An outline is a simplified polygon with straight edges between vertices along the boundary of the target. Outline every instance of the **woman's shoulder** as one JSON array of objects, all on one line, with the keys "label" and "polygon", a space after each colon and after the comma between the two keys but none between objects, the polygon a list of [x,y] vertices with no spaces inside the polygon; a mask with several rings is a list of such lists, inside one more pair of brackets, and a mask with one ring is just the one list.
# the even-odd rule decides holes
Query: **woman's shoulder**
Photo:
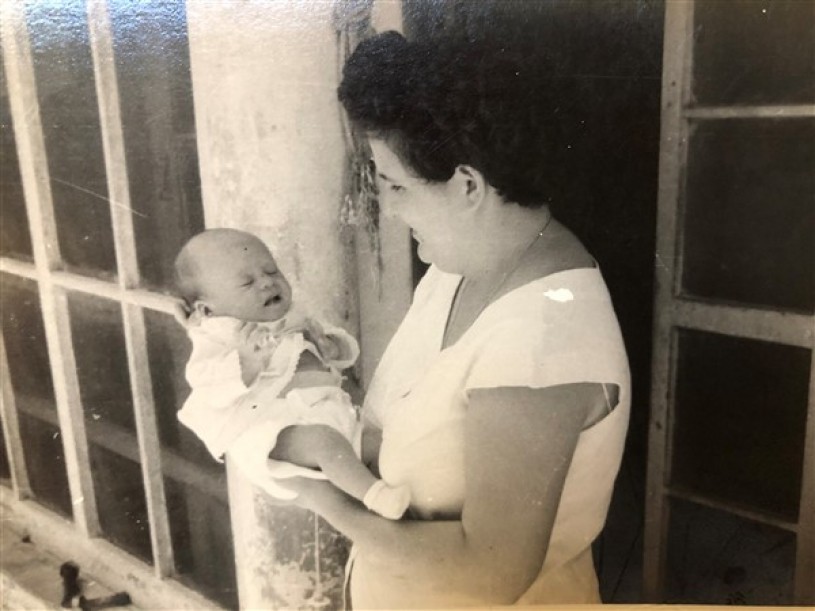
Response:
[{"label": "woman's shoulder", "polygon": [[609,309],[611,305],[609,293],[599,267],[596,264],[590,267],[580,267],[562,270],[533,279],[507,293],[490,305],[485,312],[490,314],[486,318],[492,322],[524,319],[534,323],[541,323],[540,327],[546,327],[562,317],[573,324],[578,318],[595,315],[598,310]]},{"label": "woman's shoulder", "polygon": [[494,303],[470,338],[470,371],[466,386],[473,388],[512,386],[541,387],[580,382],[605,382],[624,384],[627,373],[627,357],[618,322],[599,267],[565,270],[531,281]]}]

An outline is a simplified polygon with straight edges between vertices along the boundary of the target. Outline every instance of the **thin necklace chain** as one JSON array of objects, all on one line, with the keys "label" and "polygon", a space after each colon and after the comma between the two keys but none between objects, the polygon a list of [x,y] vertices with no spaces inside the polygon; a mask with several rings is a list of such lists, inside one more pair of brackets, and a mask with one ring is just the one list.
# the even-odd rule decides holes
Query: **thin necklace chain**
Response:
[{"label": "thin necklace chain", "polygon": [[[534,246],[547,230],[553,218],[551,211],[549,211],[548,217],[541,228],[530,242],[521,252],[512,265],[503,274],[500,280],[483,301],[480,307],[473,318],[473,322],[477,319],[504,287],[507,281],[511,276],[519,267],[521,263]],[[454,297],[453,304],[444,333],[443,345],[447,347],[447,340],[449,332],[453,322],[457,317],[464,289],[467,283],[466,277],[463,277]]]}]

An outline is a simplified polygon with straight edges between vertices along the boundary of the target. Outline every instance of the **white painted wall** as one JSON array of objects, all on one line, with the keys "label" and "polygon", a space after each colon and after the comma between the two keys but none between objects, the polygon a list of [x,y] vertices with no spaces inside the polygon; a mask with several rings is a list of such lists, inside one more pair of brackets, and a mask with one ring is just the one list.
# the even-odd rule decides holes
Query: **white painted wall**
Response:
[{"label": "white painted wall", "polygon": [[356,331],[355,296],[348,291],[351,261],[348,248],[341,241],[338,220],[345,155],[336,92],[338,78],[335,36],[331,23],[331,1],[208,1],[192,0],[187,6],[192,76],[205,220],[207,227],[230,226],[254,232],[268,243],[295,290],[295,300],[338,323],[350,319],[349,329]]}]

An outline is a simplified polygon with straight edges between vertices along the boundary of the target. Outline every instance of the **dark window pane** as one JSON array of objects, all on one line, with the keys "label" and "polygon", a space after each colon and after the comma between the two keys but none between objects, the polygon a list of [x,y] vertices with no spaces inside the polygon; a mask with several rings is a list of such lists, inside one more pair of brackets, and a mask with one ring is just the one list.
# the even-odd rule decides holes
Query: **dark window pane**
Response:
[{"label": "dark window pane", "polygon": [[110,277],[115,273],[115,260],[97,101],[84,2],[31,2],[26,5],[39,104],[47,154],[60,251],[67,266],[79,272]]},{"label": "dark window pane", "polygon": [[135,424],[130,387],[130,382],[120,305],[116,302],[84,294],[71,292],[68,297],[71,325],[80,391],[85,417],[88,422],[99,422],[109,424],[135,435]]},{"label": "dark window pane", "polygon": [[671,502],[670,522],[668,539],[664,603],[694,605],[717,605],[784,606],[793,604],[792,590],[795,561],[795,535],[788,531],[746,520],[729,513],[678,500]]},{"label": "dark window pane", "polygon": [[41,503],[67,516],[73,516],[61,435],[59,429],[55,398],[37,284],[33,281],[2,272],[0,276],[0,315],[2,319],[2,330],[7,352],[12,388],[19,418],[21,439],[30,482],[34,496]]},{"label": "dark window pane", "polygon": [[145,284],[157,287],[170,287],[172,282],[172,263],[183,242],[192,235],[203,229],[203,214],[201,204],[186,25],[186,14],[183,0],[151,0],[143,2],[114,3],[110,4],[127,161],[140,270]]},{"label": "dark window pane", "polygon": [[2,320],[2,326],[8,357],[12,386],[18,402],[23,398],[35,401],[43,409],[56,411],[53,386],[41,309],[37,285],[34,281],[3,273],[0,277],[0,301]]},{"label": "dark window pane", "polygon": [[226,499],[226,483],[222,473],[223,495],[214,496],[208,492],[170,478],[165,478],[165,483],[173,546],[179,579],[227,608],[234,609],[238,607],[233,545],[229,509]]},{"label": "dark window pane", "polygon": [[706,105],[798,104],[815,102],[815,3],[809,0],[729,0],[696,2],[694,10],[695,32],[694,80],[693,85],[696,102]]},{"label": "dark window pane", "polygon": [[[5,71],[0,68],[0,255],[10,255],[27,260],[33,259],[29,228],[16,148],[5,76]],[[0,65],[2,65],[2,56],[0,52]]]},{"label": "dark window pane", "polygon": [[116,302],[78,293],[69,293],[68,297],[71,325],[80,391],[90,448],[92,473],[102,529],[105,537],[148,562],[152,560],[146,504],[130,388],[130,382],[120,305]]},{"label": "dark window pane", "polygon": [[[105,537],[148,563],[152,563],[152,551],[145,494],[140,464],[121,454],[129,454],[137,457],[137,444],[134,436],[122,434],[121,430],[111,428],[107,432],[101,427],[89,427],[91,467],[101,527]],[[105,432],[109,434],[104,436],[98,435]]]},{"label": "dark window pane", "polygon": [[715,499],[762,511],[793,521],[797,519],[801,480],[811,352],[805,349],[694,331],[681,331],[679,337],[679,355],[673,440],[672,484]]},{"label": "dark window pane", "polygon": [[73,512],[64,456],[63,442],[55,413],[39,411],[37,403],[18,399],[17,404],[21,437],[24,451],[25,463],[33,495],[39,503],[69,518],[73,517]]},{"label": "dark window pane", "polygon": [[687,294],[714,299],[812,312],[815,307],[815,176],[815,122],[811,119],[782,120],[734,120],[703,122],[697,125],[691,137],[685,204],[686,216],[683,287]]}]

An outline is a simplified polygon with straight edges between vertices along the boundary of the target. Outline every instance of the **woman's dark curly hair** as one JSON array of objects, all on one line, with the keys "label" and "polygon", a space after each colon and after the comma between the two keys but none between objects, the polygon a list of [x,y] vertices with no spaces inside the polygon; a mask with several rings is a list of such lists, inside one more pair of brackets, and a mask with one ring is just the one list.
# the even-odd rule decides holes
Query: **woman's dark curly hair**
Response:
[{"label": "woman's dark curly hair", "polygon": [[566,177],[576,179],[568,161],[579,153],[585,126],[575,102],[580,98],[572,79],[561,76],[542,64],[542,60],[484,42],[475,43],[464,40],[439,40],[410,42],[397,32],[385,32],[361,42],[346,62],[338,95],[352,122],[361,129],[385,140],[406,166],[428,181],[447,181],[461,163],[479,170],[505,200],[529,207],[536,207],[561,199],[567,186]]}]

